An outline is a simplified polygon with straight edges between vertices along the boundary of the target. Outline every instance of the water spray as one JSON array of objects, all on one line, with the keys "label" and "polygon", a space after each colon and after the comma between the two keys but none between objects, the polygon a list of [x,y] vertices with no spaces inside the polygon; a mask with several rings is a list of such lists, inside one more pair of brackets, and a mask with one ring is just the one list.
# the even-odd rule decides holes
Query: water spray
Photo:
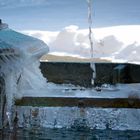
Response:
[{"label": "water spray", "polygon": [[90,48],[91,60],[90,67],[91,67],[93,71],[93,75],[91,81],[91,83],[94,87],[95,83],[96,73],[96,69],[95,64],[93,60],[94,55],[93,54],[93,39],[92,24],[92,4],[93,0],[87,0],[88,6],[88,18],[89,30],[89,34],[88,38],[89,36]]}]

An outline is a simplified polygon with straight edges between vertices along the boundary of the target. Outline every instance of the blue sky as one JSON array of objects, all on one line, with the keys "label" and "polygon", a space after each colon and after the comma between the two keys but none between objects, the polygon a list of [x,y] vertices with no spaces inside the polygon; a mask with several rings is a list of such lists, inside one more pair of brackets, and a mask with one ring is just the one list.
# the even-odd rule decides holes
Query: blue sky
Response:
[{"label": "blue sky", "polygon": [[[60,30],[66,26],[72,25],[76,25],[80,27],[81,28],[86,28],[88,27],[87,20],[87,5],[86,0],[0,0],[0,18],[2,18],[4,22],[8,23],[9,24],[11,28],[18,30]],[[140,23],[140,0],[93,0],[93,19],[94,17],[93,27],[102,27],[120,25],[139,25]]]}]

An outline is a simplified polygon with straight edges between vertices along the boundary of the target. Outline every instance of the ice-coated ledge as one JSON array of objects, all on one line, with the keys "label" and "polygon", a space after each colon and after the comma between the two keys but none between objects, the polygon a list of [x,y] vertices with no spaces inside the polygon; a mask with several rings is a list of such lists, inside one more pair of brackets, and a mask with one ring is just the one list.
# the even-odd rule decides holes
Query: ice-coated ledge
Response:
[{"label": "ice-coated ledge", "polygon": [[[23,95],[23,97],[65,97],[86,98],[128,98],[130,96],[135,96],[139,97],[140,95],[140,85],[139,83],[135,84],[119,84],[115,86],[105,87],[106,86],[101,87],[101,90],[96,89],[96,88],[94,89],[71,86],[71,87],[67,85],[56,85],[55,87],[55,84],[51,85],[51,84],[48,83],[48,87],[45,88],[47,89],[41,89],[41,91],[25,90],[22,91]],[[51,87],[52,86],[52,89]]]},{"label": "ice-coated ledge", "polygon": [[30,90],[22,91],[23,95],[23,98],[19,99],[16,100],[16,105],[21,106],[35,106],[40,107],[38,106],[55,107],[59,106],[64,107],[72,107],[76,106],[81,107],[94,107],[113,108],[140,108],[140,99],[139,84],[121,84],[123,85],[118,85],[118,87],[113,89],[114,88],[109,88],[105,87],[101,89],[101,91],[93,89],[89,89],[69,87],[57,87],[49,88],[45,90],[36,91]]},{"label": "ice-coated ledge", "polygon": [[49,49],[47,45],[42,41],[33,37],[22,34],[12,30],[8,28],[7,29],[1,30],[0,33],[0,41],[3,42],[4,42],[9,45],[8,46],[4,44],[2,45],[4,46],[0,45],[0,49],[6,48],[10,48],[10,47],[15,49],[16,50],[18,49],[21,54],[25,53],[26,55],[29,54],[32,56],[34,55],[40,57],[44,54],[47,53],[48,53]]}]

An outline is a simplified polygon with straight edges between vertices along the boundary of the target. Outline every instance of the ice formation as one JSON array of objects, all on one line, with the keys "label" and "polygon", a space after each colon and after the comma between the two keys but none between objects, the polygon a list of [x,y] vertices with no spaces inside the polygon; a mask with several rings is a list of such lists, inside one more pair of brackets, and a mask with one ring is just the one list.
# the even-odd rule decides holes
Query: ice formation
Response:
[{"label": "ice formation", "polygon": [[39,62],[39,58],[44,54],[48,53],[49,50],[47,45],[42,41],[34,38],[14,31],[8,28],[1,28],[0,33],[0,72],[1,76],[4,80],[7,105],[6,104],[7,110],[7,115],[10,117],[12,109],[14,98],[18,98],[22,97],[22,90],[34,90],[44,88],[45,84],[46,84],[46,80],[42,75],[39,68],[40,63]]},{"label": "ice formation", "polygon": [[[68,107],[32,107],[26,106],[24,107],[19,107],[17,108],[19,121],[18,124],[21,127],[23,127],[27,129],[38,129],[43,127],[44,128],[76,128],[81,129],[85,131],[87,129],[103,129],[124,130],[140,130],[140,119],[139,121],[140,110],[138,109],[115,109],[111,108],[107,109],[99,108],[88,108]],[[37,113],[36,114],[36,115],[33,114]]]}]

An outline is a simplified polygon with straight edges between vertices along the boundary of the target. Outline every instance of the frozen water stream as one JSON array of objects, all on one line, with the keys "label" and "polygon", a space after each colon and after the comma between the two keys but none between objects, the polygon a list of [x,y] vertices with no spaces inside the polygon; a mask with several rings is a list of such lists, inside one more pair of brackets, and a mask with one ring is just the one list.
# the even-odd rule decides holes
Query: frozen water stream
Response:
[{"label": "frozen water stream", "polygon": [[[46,80],[42,75],[39,68],[40,63],[39,62],[39,58],[44,54],[48,52],[48,48],[46,44],[43,42],[39,40],[32,37],[26,36],[22,34],[16,32],[8,28],[3,28],[5,29],[0,30],[0,74],[1,74],[5,84],[4,87],[6,98],[6,107],[5,109],[10,128],[12,129],[12,124],[14,109],[13,111],[14,99],[22,97],[22,93],[20,92],[24,89],[29,90],[43,89],[46,85]],[[3,96],[1,92],[1,99],[2,97]]]},{"label": "frozen water stream", "polygon": [[94,47],[93,40],[92,25],[92,0],[87,0],[88,6],[88,16],[89,30],[89,38],[90,46],[91,50],[90,48],[91,60],[91,67],[93,71],[93,76],[91,81],[92,85],[94,85],[94,81],[96,77],[96,69],[94,61],[93,63],[94,54],[93,56],[94,52],[94,48],[92,47]]}]

